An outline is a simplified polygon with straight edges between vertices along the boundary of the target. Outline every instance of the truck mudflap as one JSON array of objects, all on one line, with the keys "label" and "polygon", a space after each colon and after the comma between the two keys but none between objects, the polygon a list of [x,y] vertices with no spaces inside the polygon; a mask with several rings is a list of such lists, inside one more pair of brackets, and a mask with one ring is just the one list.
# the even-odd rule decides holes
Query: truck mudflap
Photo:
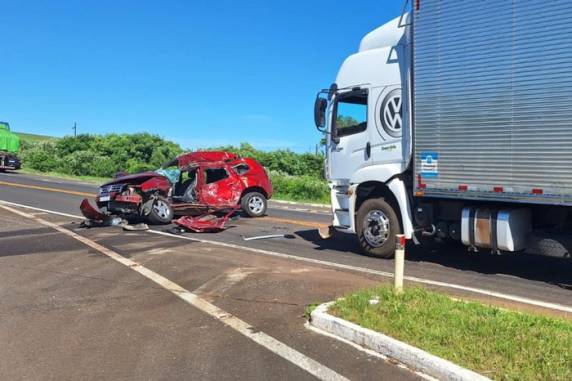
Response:
[{"label": "truck mudflap", "polygon": [[213,214],[205,214],[198,216],[185,216],[173,221],[174,224],[187,230],[198,233],[213,232],[218,232],[225,229],[225,225],[233,213],[234,213],[240,208],[237,207],[233,208],[220,218]]},{"label": "truck mudflap", "polygon": [[81,202],[80,209],[81,211],[84,217],[85,217],[89,220],[99,221],[103,221],[108,217],[102,213],[95,207],[93,207],[87,199],[85,199]]}]

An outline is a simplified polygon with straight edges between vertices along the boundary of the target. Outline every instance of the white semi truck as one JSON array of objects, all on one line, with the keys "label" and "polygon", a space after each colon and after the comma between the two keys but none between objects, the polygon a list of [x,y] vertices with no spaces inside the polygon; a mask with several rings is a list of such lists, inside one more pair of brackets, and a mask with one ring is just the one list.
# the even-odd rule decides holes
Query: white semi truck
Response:
[{"label": "white semi truck", "polygon": [[396,233],[417,241],[429,237],[461,242],[469,248],[497,253],[530,251],[540,254],[569,257],[568,246],[572,207],[572,3],[568,0],[492,0],[472,1],[450,0],[415,0],[405,6],[403,15],[366,35],[362,40],[358,51],[343,62],[334,84],[317,95],[314,115],[317,127],[327,135],[325,171],[330,185],[334,229],[357,234],[361,248],[372,256],[391,257],[394,253]]}]

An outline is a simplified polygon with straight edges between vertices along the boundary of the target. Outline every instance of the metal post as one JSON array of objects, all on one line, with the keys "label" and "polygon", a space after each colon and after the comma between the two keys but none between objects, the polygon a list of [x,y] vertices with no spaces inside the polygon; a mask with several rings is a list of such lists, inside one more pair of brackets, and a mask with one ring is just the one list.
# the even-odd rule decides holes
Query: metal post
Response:
[{"label": "metal post", "polygon": [[74,130],[74,138],[78,137],[77,136],[77,124],[78,123],[74,122],[74,125],[72,129]]},{"label": "metal post", "polygon": [[406,240],[404,235],[398,234],[396,237],[395,263],[394,276],[394,288],[397,294],[403,292],[404,265],[405,249]]}]

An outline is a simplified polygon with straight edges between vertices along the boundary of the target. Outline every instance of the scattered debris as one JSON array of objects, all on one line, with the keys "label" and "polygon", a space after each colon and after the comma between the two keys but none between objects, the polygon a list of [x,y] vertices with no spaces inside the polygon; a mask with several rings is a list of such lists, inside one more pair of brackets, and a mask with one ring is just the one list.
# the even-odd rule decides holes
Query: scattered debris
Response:
[{"label": "scattered debris", "polygon": [[280,238],[293,239],[297,238],[294,235],[290,234],[273,234],[271,235],[267,235],[248,237],[243,237],[243,240],[246,241],[258,240],[267,239]]},{"label": "scattered debris", "polygon": [[231,216],[239,208],[237,207],[230,209],[223,217],[218,217],[214,214],[204,214],[200,216],[185,216],[173,221],[173,223],[181,227],[190,231],[199,233],[210,232],[216,232],[224,230],[226,223]]},{"label": "scattered debris", "polygon": [[147,224],[143,223],[139,223],[139,224],[132,225],[126,224],[128,225],[123,225],[123,230],[130,231],[144,231],[149,230],[149,228]]},{"label": "scattered debris", "polygon": [[328,239],[332,237],[335,231],[332,225],[328,226],[320,227],[318,230],[319,235],[323,240]]}]

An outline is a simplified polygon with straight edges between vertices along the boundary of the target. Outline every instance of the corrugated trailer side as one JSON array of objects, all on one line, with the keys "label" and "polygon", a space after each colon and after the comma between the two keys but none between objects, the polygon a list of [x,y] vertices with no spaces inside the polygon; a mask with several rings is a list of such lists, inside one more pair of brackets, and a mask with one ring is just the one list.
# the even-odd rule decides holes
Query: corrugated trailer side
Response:
[{"label": "corrugated trailer side", "polygon": [[440,0],[419,0],[414,3],[414,160],[415,190],[418,195],[452,198],[526,202],[572,206],[572,2],[565,0],[539,1],[486,0],[478,1]]}]

